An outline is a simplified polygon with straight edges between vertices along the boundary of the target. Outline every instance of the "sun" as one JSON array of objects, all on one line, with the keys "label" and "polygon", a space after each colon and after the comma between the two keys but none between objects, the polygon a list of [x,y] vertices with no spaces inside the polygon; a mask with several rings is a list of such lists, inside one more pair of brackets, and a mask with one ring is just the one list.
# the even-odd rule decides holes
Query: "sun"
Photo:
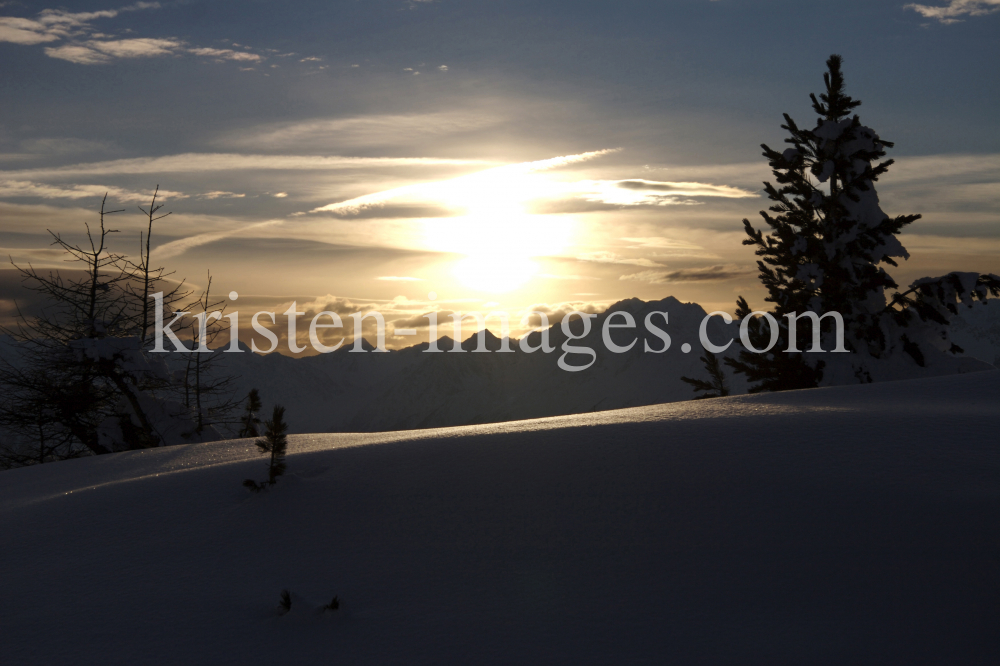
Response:
[{"label": "sun", "polygon": [[452,274],[464,287],[488,293],[506,293],[524,286],[538,273],[538,265],[532,258],[560,253],[566,248],[572,235],[573,221],[558,216],[529,214],[525,209],[527,203],[545,185],[533,174],[505,174],[501,177],[465,178],[453,182],[440,194],[443,200],[466,209],[466,216],[428,221],[426,227],[427,245],[436,250],[464,255],[453,265]]}]

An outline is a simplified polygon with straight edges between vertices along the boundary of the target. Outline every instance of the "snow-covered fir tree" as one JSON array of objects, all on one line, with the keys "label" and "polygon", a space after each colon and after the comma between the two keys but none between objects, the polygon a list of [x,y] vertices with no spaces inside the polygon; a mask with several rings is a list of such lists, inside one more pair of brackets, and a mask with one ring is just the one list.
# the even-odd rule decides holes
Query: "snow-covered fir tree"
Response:
[{"label": "snow-covered fir tree", "polygon": [[[896,235],[921,215],[888,216],[881,208],[874,184],[889,169],[894,160],[880,161],[892,146],[851,112],[862,103],[845,94],[840,55],[828,58],[824,94],[810,96],[818,121],[813,129],[802,129],[784,113],[789,147],[780,152],[761,144],[778,184],[765,183],[765,190],[773,205],[761,214],[771,231],[765,234],[743,219],[747,238],[742,243],[756,247],[760,280],[767,289],[772,314],[779,325],[778,342],[767,354],[743,350],[738,358],[725,362],[754,382],[750,392],[790,389],[912,375],[930,362],[947,363],[946,355],[962,352],[947,341],[947,323],[960,305],[1000,295],[1000,277],[961,272],[916,281],[904,293],[885,269],[910,256]],[[789,314],[839,312],[844,324],[844,344],[851,354],[810,353],[812,333],[809,321],[799,320],[795,327],[795,352],[789,352]],[[756,349],[766,348],[772,333],[763,317],[749,322],[749,338]],[[833,317],[823,320],[822,348],[828,352],[835,348]],[[748,303],[741,297],[736,304],[739,320],[752,315]]]}]

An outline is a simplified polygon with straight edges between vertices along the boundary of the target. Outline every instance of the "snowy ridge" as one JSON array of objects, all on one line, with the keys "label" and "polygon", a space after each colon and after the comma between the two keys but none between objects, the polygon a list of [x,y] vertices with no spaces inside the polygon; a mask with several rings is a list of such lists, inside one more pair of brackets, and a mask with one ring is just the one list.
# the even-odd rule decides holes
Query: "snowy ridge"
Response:
[{"label": "snowy ridge", "polygon": [[[550,342],[557,350],[551,353],[522,353],[515,342],[512,353],[497,353],[501,341],[486,331],[488,353],[474,353],[475,335],[461,344],[466,353],[425,353],[425,344],[387,353],[350,353],[345,347],[330,354],[297,359],[282,356],[223,353],[222,371],[242,377],[237,383],[239,394],[245,396],[251,388],[258,388],[267,413],[272,402],[287,405],[290,432],[337,432],[382,431],[451,426],[570,414],[693,399],[691,387],[680,380],[680,376],[700,376],[704,373],[697,330],[706,313],[701,306],[671,298],[647,303],[637,299],[623,300],[592,320],[590,335],[572,344],[592,348],[597,354],[595,365],[581,372],[565,372],[556,365],[566,338],[557,322],[550,330]],[[612,340],[621,345],[639,340],[629,352],[614,355],[604,347],[600,331],[605,318],[615,311],[629,312],[636,321],[636,330],[612,329]],[[671,347],[664,353],[644,352],[644,341],[658,351],[664,343],[642,327],[645,316],[652,311],[669,313],[667,325],[658,315],[654,322],[671,336]],[[726,329],[717,317],[709,325],[710,336],[720,340],[737,333]],[[730,378],[735,393],[746,391],[742,377]],[[581,365],[589,360],[584,354],[573,354],[569,362]],[[453,342],[442,338],[437,347],[450,351]],[[685,341],[694,348],[685,355],[680,348]],[[532,347],[539,345],[539,333],[531,334]]]},{"label": "snowy ridge", "polygon": [[[262,474],[264,464],[246,440],[128,452],[6,471],[0,489],[0,528],[8,538],[0,554],[7,601],[0,613],[9,663],[79,664],[262,663],[422,664],[753,663],[785,664],[987,663],[993,654],[1000,544],[1000,455],[996,434],[1000,371],[670,404],[537,420],[404,433],[292,435],[288,474],[266,494],[248,495],[239,482]],[[275,609],[281,589],[293,592],[293,611],[281,617]],[[335,594],[343,605],[333,614],[316,611]]]},{"label": "snowy ridge", "polygon": [[[423,353],[426,344],[384,354],[353,354],[344,349],[326,355],[297,359],[277,355],[223,354],[222,370],[241,377],[237,382],[239,395],[245,396],[251,388],[258,388],[267,414],[272,403],[287,405],[290,432],[369,432],[452,426],[581,413],[690,400],[695,394],[679,377],[706,378],[697,328],[706,314],[700,305],[671,298],[650,302],[630,299],[617,303],[593,320],[590,335],[572,344],[592,348],[598,355],[593,366],[581,372],[565,372],[556,366],[565,338],[557,324],[550,329],[550,339],[557,352],[525,354],[514,344],[512,353]],[[872,369],[876,382],[984,370],[1000,353],[1000,333],[995,346],[976,345],[962,358],[926,349],[928,368],[918,368],[908,356]],[[602,324],[612,312],[629,312],[636,320],[637,330],[611,329],[612,340],[621,346],[638,339],[631,351],[617,355],[607,350],[601,339]],[[858,381],[849,360],[826,353],[827,370],[823,385],[853,384]],[[669,322],[665,325],[658,315],[654,321],[671,336],[671,345],[665,353],[645,352],[644,343],[659,351],[663,342],[643,329],[643,320],[649,312],[668,312]],[[717,316],[708,323],[709,339],[721,342],[737,338],[723,356],[735,356],[739,347],[738,325],[725,326]],[[746,380],[726,367],[726,375],[732,394],[746,393]],[[498,350],[501,341],[487,331],[487,349]],[[464,349],[473,350],[475,335],[462,343]],[[441,350],[452,349],[450,338],[438,342]],[[576,354],[571,363],[585,363],[586,357]],[[693,346],[687,355],[681,350],[684,342]],[[538,333],[533,333],[530,343],[538,345]],[[982,315],[978,304],[971,316]]]}]

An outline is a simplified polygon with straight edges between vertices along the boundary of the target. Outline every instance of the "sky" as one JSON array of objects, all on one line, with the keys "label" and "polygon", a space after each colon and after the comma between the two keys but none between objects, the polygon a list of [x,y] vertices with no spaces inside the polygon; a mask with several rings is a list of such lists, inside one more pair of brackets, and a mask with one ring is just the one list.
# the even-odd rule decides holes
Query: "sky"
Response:
[{"label": "sky", "polygon": [[[900,238],[912,257],[891,273],[900,284],[958,269],[1000,273],[1000,95],[994,70],[1000,59],[1000,0],[929,0],[927,5],[878,0],[820,3],[776,0],[586,1],[507,0],[209,1],[49,3],[0,1],[0,252],[16,264],[66,270],[48,231],[79,239],[85,223],[95,223],[103,194],[115,209],[115,250],[135,255],[145,222],[141,212],[157,186],[168,216],[153,227],[153,260],[203,290],[210,270],[215,295],[240,294],[228,307],[245,317],[258,310],[348,313],[372,309],[412,326],[426,311],[509,311],[515,336],[522,312],[597,312],[624,298],[676,298],[731,312],[739,294],[764,307],[752,249],[742,245],[742,218],[760,221],[762,182],[772,178],[759,144],[782,146],[782,113],[809,127],[816,121],[807,95],[820,92],[828,55],[842,54],[848,94],[862,101],[860,120],[894,144],[895,164],[876,186],[886,214],[923,214]],[[0,267],[0,321],[9,323],[15,305],[32,306],[12,265]],[[390,329],[389,347],[414,344]]]}]

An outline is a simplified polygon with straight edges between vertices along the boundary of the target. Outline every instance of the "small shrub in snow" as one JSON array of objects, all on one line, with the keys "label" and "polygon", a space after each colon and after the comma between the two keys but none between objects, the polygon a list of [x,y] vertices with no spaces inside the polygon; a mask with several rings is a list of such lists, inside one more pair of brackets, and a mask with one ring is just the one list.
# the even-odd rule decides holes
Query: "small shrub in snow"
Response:
[{"label": "small shrub in snow", "polygon": [[286,589],[281,592],[278,608],[279,614],[283,614],[287,613],[291,610],[292,602],[290,592]]},{"label": "small shrub in snow", "polygon": [[281,476],[286,470],[285,455],[287,447],[287,431],[288,427],[284,420],[285,408],[279,405],[275,405],[272,418],[265,422],[264,437],[254,441],[260,452],[270,455],[268,466],[268,480],[259,483],[251,479],[244,480],[243,485],[254,492],[258,492],[276,483],[277,477]]}]

